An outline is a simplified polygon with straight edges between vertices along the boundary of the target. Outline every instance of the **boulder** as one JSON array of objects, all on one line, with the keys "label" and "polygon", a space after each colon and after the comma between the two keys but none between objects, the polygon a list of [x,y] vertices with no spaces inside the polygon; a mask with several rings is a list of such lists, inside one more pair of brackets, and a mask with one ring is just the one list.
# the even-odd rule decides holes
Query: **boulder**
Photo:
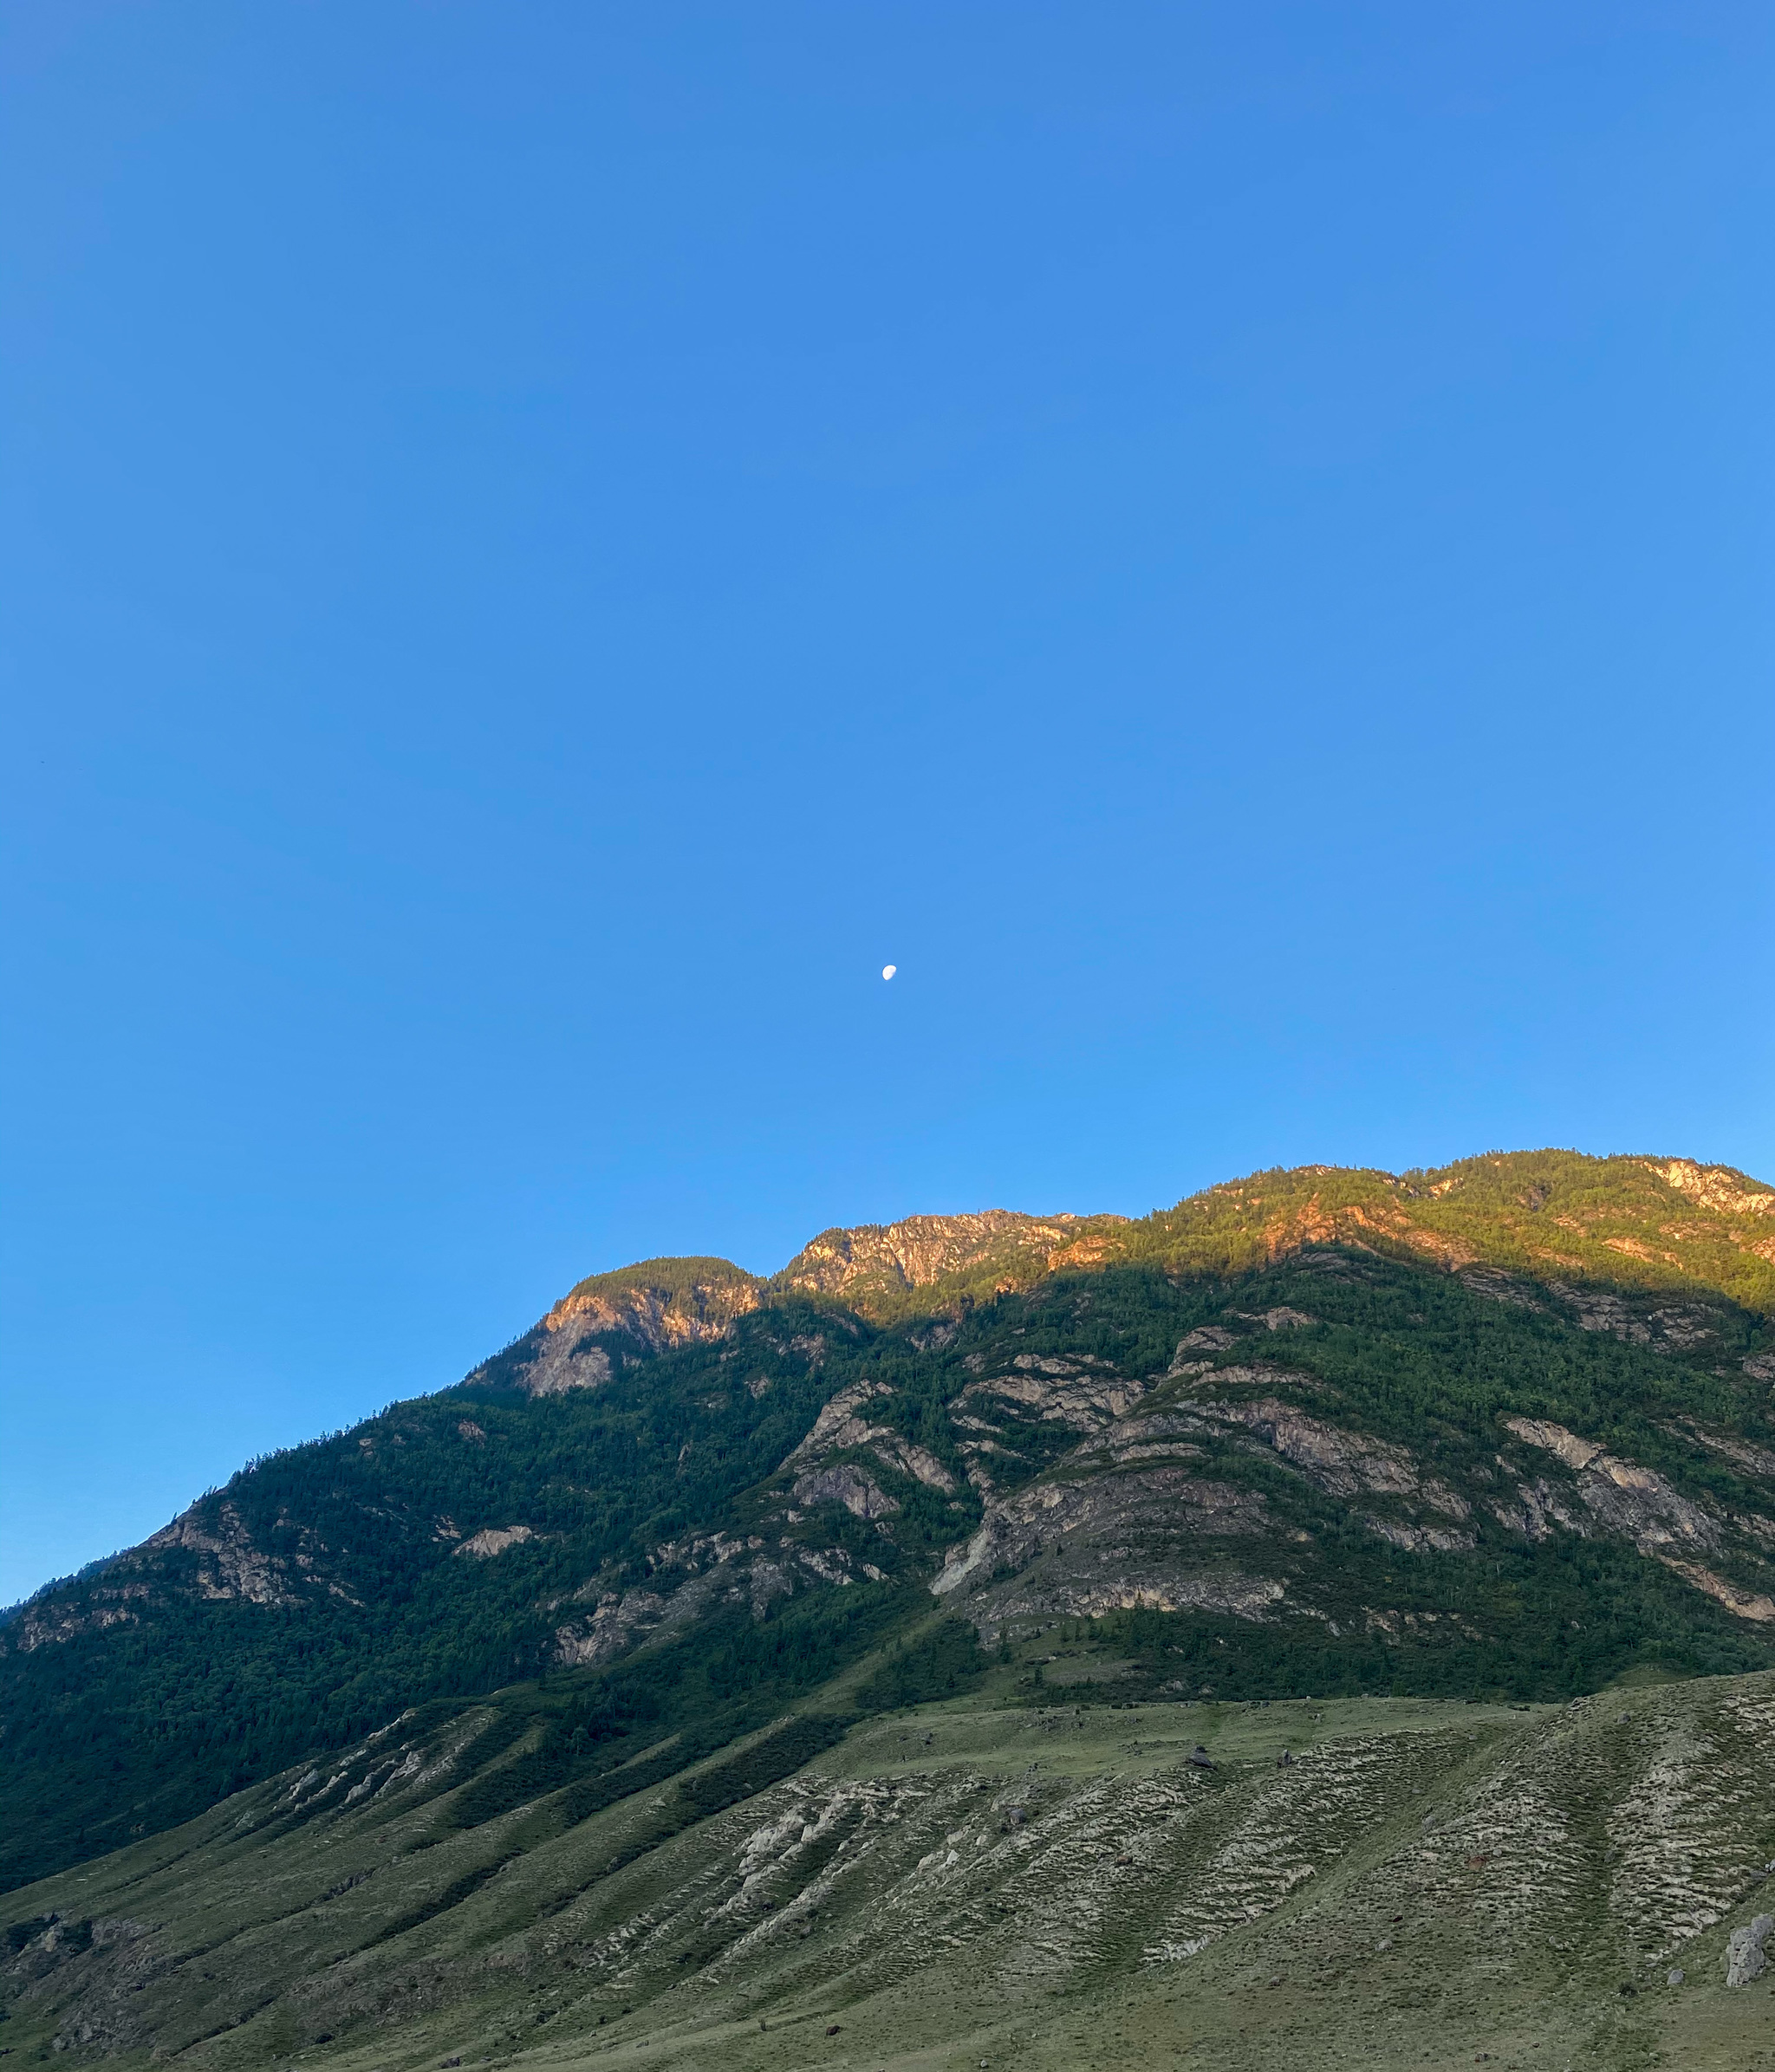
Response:
[{"label": "boulder", "polygon": [[1745,1987],[1763,1975],[1769,1966],[1765,1945],[1775,1927],[1775,1917],[1765,1913],[1756,1916],[1748,1926],[1733,1930],[1728,1939],[1726,1952],[1726,1984],[1728,1987]]}]

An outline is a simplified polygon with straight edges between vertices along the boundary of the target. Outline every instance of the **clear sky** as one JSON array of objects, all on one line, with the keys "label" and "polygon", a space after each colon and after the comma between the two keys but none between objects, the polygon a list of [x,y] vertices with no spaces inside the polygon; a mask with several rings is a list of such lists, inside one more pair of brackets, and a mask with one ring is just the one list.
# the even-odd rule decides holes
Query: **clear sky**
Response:
[{"label": "clear sky", "polygon": [[1688,1153],[1775,1178],[1775,701],[1771,695],[1775,17],[1764,4],[1010,3],[394,0],[15,0],[0,20],[5,947],[3,1601],[149,1531],[244,1458],[457,1378],[585,1273],[660,1252],[714,1252],[770,1270],[823,1225],[989,1205],[1141,1211],[1238,1172],[1308,1159],[1400,1166],[1539,1143]]}]

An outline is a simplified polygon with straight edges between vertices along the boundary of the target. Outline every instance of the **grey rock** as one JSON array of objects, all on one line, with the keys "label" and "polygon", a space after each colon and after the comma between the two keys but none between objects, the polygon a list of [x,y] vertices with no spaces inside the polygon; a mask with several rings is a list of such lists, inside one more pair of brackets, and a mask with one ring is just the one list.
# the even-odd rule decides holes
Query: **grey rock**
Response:
[{"label": "grey rock", "polygon": [[1672,1987],[1681,1987],[1686,1981],[1686,1973],[1681,1967],[1674,1967],[1667,1973],[1666,1984]]},{"label": "grey rock", "polygon": [[1748,1926],[1733,1930],[1728,1939],[1726,1953],[1726,1984],[1728,1987],[1744,1987],[1763,1975],[1769,1966],[1765,1945],[1775,1927],[1775,1917],[1765,1913],[1757,1915]]}]

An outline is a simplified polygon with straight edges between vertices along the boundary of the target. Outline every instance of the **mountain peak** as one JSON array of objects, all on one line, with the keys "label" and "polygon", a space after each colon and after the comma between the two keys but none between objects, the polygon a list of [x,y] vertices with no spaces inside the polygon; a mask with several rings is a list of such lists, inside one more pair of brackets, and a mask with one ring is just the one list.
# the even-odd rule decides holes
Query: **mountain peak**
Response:
[{"label": "mountain peak", "polygon": [[973,1213],[913,1216],[892,1224],[828,1229],[812,1240],[775,1277],[772,1287],[788,1292],[841,1300],[877,1318],[903,1309],[914,1291],[931,1296],[999,1292],[1045,1273],[1097,1264],[1105,1256],[1106,1234],[1130,1222],[1125,1217],[1062,1213],[1044,1217],[995,1208]]},{"label": "mountain peak", "polygon": [[758,1307],[764,1283],[729,1260],[712,1257],[657,1257],[582,1279],[517,1344],[474,1372],[469,1380],[492,1379],[500,1372],[531,1397],[561,1394],[571,1389],[601,1385],[613,1373],[613,1361],[634,1353],[657,1354],[725,1335],[737,1319]]}]

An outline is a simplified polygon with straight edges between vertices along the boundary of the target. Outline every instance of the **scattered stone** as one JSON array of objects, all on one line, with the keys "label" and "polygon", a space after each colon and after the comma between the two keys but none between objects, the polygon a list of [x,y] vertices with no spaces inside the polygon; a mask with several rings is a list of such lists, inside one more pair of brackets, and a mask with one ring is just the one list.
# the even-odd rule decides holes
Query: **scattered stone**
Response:
[{"label": "scattered stone", "polygon": [[1769,1965],[1765,1947],[1775,1926],[1775,1917],[1765,1913],[1756,1916],[1748,1926],[1733,1931],[1728,1940],[1726,1953],[1726,1985],[1734,1988],[1747,1985],[1764,1974]]},{"label": "scattered stone", "polygon": [[1681,1967],[1674,1967],[1667,1974],[1666,1984],[1671,1987],[1679,1987],[1686,1983],[1686,1972]]}]

